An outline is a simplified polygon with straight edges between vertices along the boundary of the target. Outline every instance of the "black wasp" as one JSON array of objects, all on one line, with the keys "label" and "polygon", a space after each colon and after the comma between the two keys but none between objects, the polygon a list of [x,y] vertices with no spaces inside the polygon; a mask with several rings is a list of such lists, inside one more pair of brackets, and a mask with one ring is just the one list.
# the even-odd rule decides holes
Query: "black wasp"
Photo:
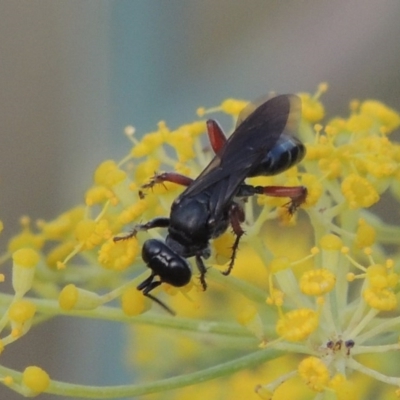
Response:
[{"label": "black wasp", "polygon": [[244,232],[241,226],[245,219],[244,211],[237,200],[258,194],[279,197],[287,197],[291,199],[288,208],[292,214],[305,199],[307,192],[306,187],[254,186],[244,184],[245,178],[263,175],[273,175],[281,173],[301,161],[305,154],[305,146],[293,135],[297,130],[301,109],[300,99],[294,95],[279,95],[259,105],[250,104],[240,114],[236,128],[228,140],[215,120],[208,120],[206,124],[209,138],[215,156],[199,176],[195,179],[171,172],[157,174],[142,188],[148,188],[166,181],[183,185],[187,188],[176,198],[171,207],[170,217],[157,217],[144,224],[137,225],[131,234],[113,240],[123,240],[135,236],[138,231],[160,228],[167,228],[168,232],[165,242],[154,239],[147,240],[142,247],[142,258],[152,272],[137,288],[173,315],[172,310],[149,293],[163,282],[176,287],[187,285],[191,278],[191,269],[186,259],[193,256],[200,273],[200,281],[204,291],[207,286],[205,278],[206,270],[203,260],[210,256],[209,240],[220,236],[231,226],[236,237],[233,245],[230,263],[224,274],[228,275],[232,270],[240,239]]}]

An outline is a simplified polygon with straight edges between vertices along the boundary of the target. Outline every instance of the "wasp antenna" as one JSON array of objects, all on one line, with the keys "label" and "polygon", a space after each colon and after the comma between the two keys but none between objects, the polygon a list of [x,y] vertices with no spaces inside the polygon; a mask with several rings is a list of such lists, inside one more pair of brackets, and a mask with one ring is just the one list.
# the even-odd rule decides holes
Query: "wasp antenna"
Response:
[{"label": "wasp antenna", "polygon": [[176,315],[175,311],[174,311],[164,303],[160,300],[154,296],[148,293],[144,293],[144,295],[152,300],[158,304],[171,315],[174,316]]}]

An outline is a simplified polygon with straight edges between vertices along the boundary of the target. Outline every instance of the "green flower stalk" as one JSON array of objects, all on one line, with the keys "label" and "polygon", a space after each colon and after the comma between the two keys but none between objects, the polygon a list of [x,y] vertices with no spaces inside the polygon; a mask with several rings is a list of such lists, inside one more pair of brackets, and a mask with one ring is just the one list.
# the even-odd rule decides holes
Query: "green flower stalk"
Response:
[{"label": "green flower stalk", "polygon": [[125,131],[132,144],[129,154],[120,161],[106,160],[95,171],[92,187],[85,192],[84,203],[64,212],[52,221],[37,221],[34,228],[27,216],[21,219],[21,232],[11,239],[1,259],[4,264],[11,262],[13,295],[0,294],[2,308],[0,350],[26,335],[40,322],[59,315],[117,321],[135,333],[127,335],[127,361],[135,370],[135,381],[123,386],[87,386],[57,381],[38,366],[28,366],[22,373],[0,365],[0,382],[25,396],[34,396],[44,392],[79,398],[119,398],[149,394],[151,399],[241,399],[245,398],[280,399],[392,399],[400,397],[400,377],[393,352],[399,349],[400,316],[399,309],[400,228],[382,220],[373,210],[383,196],[391,196],[395,208],[400,199],[400,145],[390,140],[391,133],[400,126],[400,114],[376,100],[351,101],[349,117],[327,119],[320,98],[327,87],[322,83],[314,95],[302,93],[302,117],[298,137],[307,147],[306,157],[298,166],[276,176],[247,179],[250,184],[266,186],[305,186],[308,191],[307,199],[295,215],[290,215],[285,204],[289,200],[262,196],[249,199],[244,205],[246,217],[243,227],[245,231],[231,276],[222,275],[230,260],[234,236],[230,231],[212,241],[212,256],[207,261],[207,291],[203,291],[196,273],[188,285],[178,288],[163,284],[152,292],[177,313],[174,318],[135,288],[150,274],[139,255],[144,241],[150,237],[162,239],[163,231],[142,232],[128,240],[113,241],[114,237],[130,230],[136,224],[158,216],[168,216],[171,203],[182,190],[180,186],[167,182],[148,190],[141,189],[158,170],[174,171],[195,178],[213,157],[205,142],[205,114],[224,113],[236,118],[247,102],[230,99],[211,109],[199,108],[196,121],[171,129],[162,120],[156,130],[137,140],[132,126]]}]

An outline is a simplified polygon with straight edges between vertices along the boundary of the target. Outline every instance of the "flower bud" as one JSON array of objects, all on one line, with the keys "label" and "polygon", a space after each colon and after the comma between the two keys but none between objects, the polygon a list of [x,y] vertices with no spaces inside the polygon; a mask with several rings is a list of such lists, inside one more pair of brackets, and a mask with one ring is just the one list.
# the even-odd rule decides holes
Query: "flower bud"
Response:
[{"label": "flower bud", "polygon": [[78,288],[73,284],[69,284],[63,288],[59,296],[59,304],[61,308],[66,311],[73,310],[91,310],[96,308],[103,304],[102,298],[97,294],[93,292],[86,290]]},{"label": "flower bud", "polygon": [[30,289],[32,285],[35,272],[35,268],[39,261],[39,257],[38,253],[34,250],[30,248],[23,248],[18,250],[13,253],[12,284],[17,297],[23,297]]}]

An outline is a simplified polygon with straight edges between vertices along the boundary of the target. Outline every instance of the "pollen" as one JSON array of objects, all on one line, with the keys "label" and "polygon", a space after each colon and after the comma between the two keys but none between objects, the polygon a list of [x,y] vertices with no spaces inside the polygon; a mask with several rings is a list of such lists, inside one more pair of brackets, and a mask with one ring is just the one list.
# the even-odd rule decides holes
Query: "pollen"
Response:
[{"label": "pollen", "polygon": [[131,266],[133,262],[139,253],[139,245],[138,241],[134,236],[128,240],[120,240],[116,242],[112,239],[110,239],[102,245],[99,251],[98,258],[99,263],[105,268],[114,270],[118,271],[122,271]]},{"label": "pollen", "polygon": [[332,137],[338,134],[339,130],[336,126],[329,124],[330,125],[326,125],[324,130],[326,134],[328,137]]},{"label": "pollen", "polygon": [[342,192],[346,199],[351,210],[352,209],[363,208],[367,208],[371,206],[376,203],[379,199],[379,195],[375,189],[368,180],[362,177],[355,174],[351,174],[343,180],[341,187]]},{"label": "pollen", "polygon": [[323,250],[334,251],[338,251],[342,248],[343,244],[341,239],[336,235],[332,234],[326,234],[321,238],[319,243],[321,247]]},{"label": "pollen", "polygon": [[143,137],[142,141],[134,146],[131,151],[131,155],[134,157],[142,157],[150,155],[153,151],[159,148],[164,141],[164,137],[167,130],[165,124],[161,127],[161,131],[152,132],[147,134]]},{"label": "pollen", "polygon": [[370,287],[378,290],[383,289],[390,288],[394,288],[398,283],[399,279],[399,275],[391,271],[391,269],[388,270],[386,266],[375,264],[377,265],[370,266],[367,270],[366,276]]},{"label": "pollen", "polygon": [[266,303],[269,305],[274,305],[281,308],[284,302],[284,298],[285,294],[280,290],[276,289],[272,289],[270,293],[270,296],[267,297]]},{"label": "pollen", "polygon": [[310,123],[313,124],[319,121],[323,118],[325,114],[325,110],[323,104],[316,98],[307,93],[300,93],[299,95],[302,101],[302,115],[305,120]]},{"label": "pollen", "polygon": [[363,219],[358,220],[358,227],[356,233],[355,242],[355,244],[359,249],[371,246],[375,243],[376,237],[376,232],[374,228],[370,225]]},{"label": "pollen", "polygon": [[149,308],[149,306],[146,307],[146,298],[141,291],[138,291],[135,287],[131,287],[126,289],[123,293],[121,297],[121,306],[122,310],[126,315],[131,316],[135,316],[141,314]]},{"label": "pollen", "polygon": [[94,174],[94,180],[96,184],[100,186],[104,186],[108,188],[111,188],[121,182],[126,178],[126,173],[119,168],[114,160],[106,160],[98,166]]},{"label": "pollen", "polygon": [[318,315],[315,311],[308,309],[299,309],[297,310],[293,310],[283,315],[278,321],[276,326],[276,330],[279,336],[280,336],[291,342],[298,342],[304,340],[312,333],[317,329],[319,320]]},{"label": "pollen", "polygon": [[135,181],[140,185],[148,182],[150,178],[154,175],[155,171],[158,171],[160,167],[161,163],[159,159],[155,158],[148,158],[147,160],[143,161],[136,166],[135,171]]},{"label": "pollen", "polygon": [[93,220],[81,220],[77,225],[75,231],[75,236],[78,241],[83,247],[84,250],[89,250],[95,247],[101,243],[105,239],[110,237],[111,233],[109,229],[108,222],[105,220],[101,220],[97,222]]},{"label": "pollen", "polygon": [[322,295],[327,293],[331,291],[335,285],[336,279],[334,274],[328,270],[321,268],[323,269],[318,269],[307,271],[303,274],[300,280],[300,288],[303,293],[307,295],[316,296]]},{"label": "pollen", "polygon": [[149,201],[146,199],[140,199],[133,204],[122,211],[118,217],[118,221],[122,224],[126,225],[134,221],[140,217],[147,210],[149,206]]},{"label": "pollen", "polygon": [[50,378],[47,372],[41,368],[36,366],[28,366],[24,371],[22,375],[22,382],[29,390],[32,393],[30,394],[35,396],[45,391],[48,387],[50,383]]},{"label": "pollen", "polygon": [[40,221],[38,225],[42,231],[46,239],[57,240],[62,240],[71,232],[72,232],[78,222],[84,218],[85,213],[85,209],[82,205],[77,207],[73,208],[62,214],[53,220],[48,222]]},{"label": "pollen", "polygon": [[330,378],[329,371],[326,365],[319,358],[313,357],[308,357],[300,362],[298,369],[298,373],[301,378],[311,390],[318,392],[322,392],[327,386]]},{"label": "pollen", "polygon": [[167,137],[166,142],[173,147],[177,154],[179,162],[183,163],[194,158],[195,154],[193,149],[194,139],[190,132],[184,128],[180,128],[170,133]]},{"label": "pollen", "polygon": [[138,158],[143,157],[148,155],[152,152],[153,148],[151,148],[148,144],[141,142],[139,143],[138,143],[132,148],[131,155]]},{"label": "pollen", "polygon": [[360,134],[365,134],[370,132],[373,126],[374,122],[374,120],[370,117],[366,115],[354,114],[348,120],[346,125],[346,129],[351,132],[353,133]]},{"label": "pollen", "polygon": [[324,191],[323,185],[317,178],[315,175],[304,173],[301,178],[301,182],[307,189],[307,194],[306,201],[304,205],[308,208],[314,206],[318,202],[322,195]]},{"label": "pollen", "polygon": [[21,233],[15,236],[9,241],[8,246],[8,252],[12,253],[17,250],[23,248],[32,248],[38,250],[42,248],[45,241],[44,235],[35,234],[31,231],[30,227],[25,227]]},{"label": "pollen", "polygon": [[12,303],[8,311],[8,315],[11,321],[15,322],[19,324],[22,324],[31,319],[32,319],[35,314],[36,310],[36,306],[32,302],[27,300],[22,299],[16,301]]},{"label": "pollen", "polygon": [[113,192],[106,187],[104,186],[94,186],[92,187],[86,191],[85,196],[85,204],[89,206],[92,206],[96,204],[101,204],[113,198],[114,196]]},{"label": "pollen", "polygon": [[248,103],[247,101],[238,100],[234,99],[226,99],[221,103],[221,107],[222,111],[230,115],[234,116],[238,116],[243,109],[245,108]]},{"label": "pollen", "polygon": [[372,100],[367,100],[362,103],[360,110],[362,114],[369,115],[378,120],[385,128],[388,134],[400,126],[400,115],[394,110],[388,107],[382,103],[378,101]]},{"label": "pollen", "polygon": [[326,177],[328,179],[335,179],[341,176],[342,172],[342,163],[340,159],[338,158],[324,158],[319,161],[319,167]]},{"label": "pollen", "polygon": [[180,128],[185,130],[188,132],[194,137],[196,137],[202,134],[206,131],[206,125],[204,121],[195,121],[195,122],[188,124],[183,125],[183,126]]},{"label": "pollen", "polygon": [[366,303],[372,308],[382,311],[390,311],[396,309],[397,305],[397,299],[395,294],[391,290],[385,289],[368,288],[363,291],[363,297]]},{"label": "pollen", "polygon": [[332,153],[332,146],[328,143],[324,142],[326,139],[326,137],[320,135],[318,143],[314,144],[307,144],[307,152],[305,158],[307,160],[317,160],[330,157]]}]

